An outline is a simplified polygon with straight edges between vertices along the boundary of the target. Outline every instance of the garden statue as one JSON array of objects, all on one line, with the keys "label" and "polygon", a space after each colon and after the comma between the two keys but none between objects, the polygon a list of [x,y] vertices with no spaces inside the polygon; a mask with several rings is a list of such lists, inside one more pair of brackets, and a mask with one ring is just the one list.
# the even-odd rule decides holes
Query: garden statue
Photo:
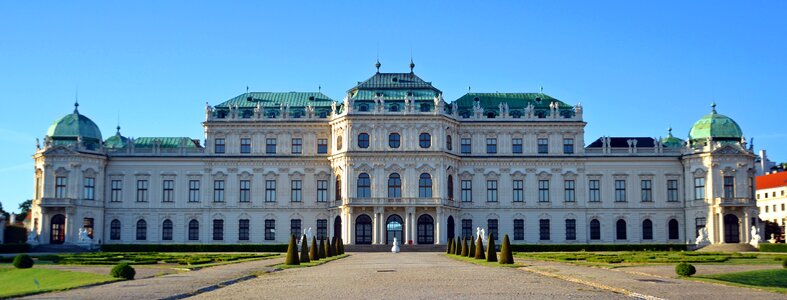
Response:
[{"label": "garden statue", "polygon": [[310,226],[306,231],[305,233],[306,237],[306,242],[311,241],[312,236],[313,236],[312,232],[312,228]]},{"label": "garden statue", "polygon": [[394,253],[399,253],[400,250],[398,241],[396,237],[394,237],[393,241],[393,245],[391,249],[391,252]]},{"label": "garden statue", "polygon": [[695,243],[698,248],[703,247],[711,243],[709,241],[707,229],[703,227],[704,228],[701,228],[695,241]]},{"label": "garden statue", "polygon": [[771,239],[768,241],[771,243],[776,243],[777,241],[774,233],[771,234]]},{"label": "garden statue", "polygon": [[751,229],[751,239],[749,243],[751,245],[757,248],[762,238],[761,237],[759,233],[759,230],[755,227],[757,226],[752,226]]},{"label": "garden statue", "polygon": [[27,243],[32,245],[33,244],[37,244],[38,242],[38,233],[37,235],[36,230],[35,228],[29,232],[27,238]]},{"label": "garden statue", "polygon": [[92,242],[92,239],[88,236],[88,232],[86,228],[83,227],[79,229],[79,241],[82,242]]}]

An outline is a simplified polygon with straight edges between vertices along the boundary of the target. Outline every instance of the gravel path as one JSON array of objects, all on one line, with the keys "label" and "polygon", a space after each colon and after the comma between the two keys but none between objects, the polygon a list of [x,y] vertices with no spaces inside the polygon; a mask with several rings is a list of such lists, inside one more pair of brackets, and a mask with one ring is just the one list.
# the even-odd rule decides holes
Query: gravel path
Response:
[{"label": "gravel path", "polygon": [[469,299],[622,299],[628,297],[582,285],[542,276],[512,268],[485,267],[448,258],[441,253],[420,253],[412,252],[395,254],[387,253],[351,253],[349,257],[311,268],[290,269],[263,275],[261,277],[195,296],[200,299],[379,299],[385,298],[422,299]]}]

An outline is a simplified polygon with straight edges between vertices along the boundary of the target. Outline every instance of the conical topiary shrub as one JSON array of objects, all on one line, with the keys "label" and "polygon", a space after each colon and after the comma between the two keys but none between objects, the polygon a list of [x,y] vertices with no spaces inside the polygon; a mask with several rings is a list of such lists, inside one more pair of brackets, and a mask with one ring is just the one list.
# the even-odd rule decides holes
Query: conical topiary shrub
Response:
[{"label": "conical topiary shrub", "polygon": [[476,246],[477,251],[475,251],[475,255],[474,258],[477,259],[485,259],[485,255],[484,251],[483,242],[481,236],[477,237]]},{"label": "conical topiary shrub", "polygon": [[[470,242],[469,244],[468,257],[475,257],[475,253],[476,249],[475,244],[474,242]],[[473,241],[476,241],[472,238],[472,234],[470,240]]]},{"label": "conical topiary shrub", "polygon": [[334,237],[333,239],[332,250],[334,254],[334,256],[336,256],[340,255],[338,243],[338,237]]},{"label": "conical topiary shrub", "polygon": [[330,241],[326,241],[325,248],[326,257],[330,257],[334,256],[332,249],[332,245],[331,247],[332,242]]},{"label": "conical topiary shrub", "polygon": [[514,262],[513,255],[511,249],[509,238],[507,234],[505,234],[503,240],[501,247],[499,263],[502,264],[513,264]]},{"label": "conical topiary shrub", "polygon": [[448,241],[446,245],[446,254],[450,254],[451,252],[451,241]]},{"label": "conical topiary shrub", "polygon": [[338,240],[338,246],[340,253],[338,254],[345,254],[344,245],[343,241],[341,237],[339,237]]},{"label": "conical topiary shrub", "polygon": [[486,256],[487,262],[496,262],[498,261],[496,251],[496,247],[494,237],[490,232],[488,239],[487,251]]},{"label": "conical topiary shrub", "polygon": [[303,235],[301,241],[301,245],[300,262],[305,263],[311,262],[310,261],[308,243],[306,236],[307,235]]},{"label": "conical topiary shrub", "polygon": [[461,249],[460,238],[458,237],[456,237],[454,243],[454,254],[457,255],[461,255]]},{"label": "conical topiary shrub", "polygon": [[291,235],[291,236],[288,247],[287,254],[285,262],[286,265],[298,265],[300,264],[298,255],[297,246],[294,235]]},{"label": "conical topiary shrub", "polygon": [[462,241],[460,256],[464,256],[464,257],[468,256],[469,248],[468,250],[468,245],[466,240],[463,236]]},{"label": "conical topiary shrub", "polygon": [[310,260],[315,261],[320,259],[318,250],[316,236],[313,236],[312,241],[310,247],[309,256]]},{"label": "conical topiary shrub", "polygon": [[319,259],[323,259],[326,258],[326,255],[324,242],[324,238],[321,238],[319,243],[318,250]]}]

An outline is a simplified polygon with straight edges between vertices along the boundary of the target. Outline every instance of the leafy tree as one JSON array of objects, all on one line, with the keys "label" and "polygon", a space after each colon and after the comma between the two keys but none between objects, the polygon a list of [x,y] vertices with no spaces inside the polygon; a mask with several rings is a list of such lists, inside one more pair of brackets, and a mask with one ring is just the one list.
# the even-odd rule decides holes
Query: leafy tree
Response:
[{"label": "leafy tree", "polygon": [[488,239],[489,241],[487,247],[487,262],[497,262],[496,246],[495,244],[494,237],[490,232]]},{"label": "leafy tree", "polygon": [[513,256],[510,243],[509,236],[505,233],[501,247],[499,264],[513,264],[514,262]]},{"label": "leafy tree", "polygon": [[21,220],[21,221],[25,220],[27,216],[30,211],[32,203],[32,199],[29,199],[19,204],[20,213],[17,216],[17,220]]},{"label": "leafy tree", "polygon": [[299,265],[300,263],[298,254],[297,245],[295,241],[295,236],[293,235],[292,234],[289,243],[286,257],[285,262],[286,265]]},{"label": "leafy tree", "polygon": [[307,235],[303,235],[301,241],[301,245],[300,262],[305,263],[311,262],[310,261],[309,255],[308,242],[306,236]]},{"label": "leafy tree", "polygon": [[318,250],[316,236],[313,236],[310,248],[309,256],[310,260],[311,260],[315,261],[320,259]]},{"label": "leafy tree", "polygon": [[485,254],[483,250],[484,248],[482,238],[481,236],[478,236],[476,243],[476,247],[477,251],[475,251],[475,259],[485,259]]}]

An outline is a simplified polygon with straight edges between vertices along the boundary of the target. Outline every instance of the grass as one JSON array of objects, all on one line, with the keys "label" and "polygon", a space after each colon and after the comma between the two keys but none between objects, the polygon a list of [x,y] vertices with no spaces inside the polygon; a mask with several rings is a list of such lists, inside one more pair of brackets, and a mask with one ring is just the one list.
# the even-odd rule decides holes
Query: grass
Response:
[{"label": "grass", "polygon": [[488,262],[484,259],[485,260],[479,260],[472,257],[466,257],[458,255],[448,254],[443,254],[447,257],[461,261],[463,261],[483,266],[498,267],[512,267],[514,268],[527,266],[521,263],[507,264],[499,264],[499,262]]},{"label": "grass", "polygon": [[[57,270],[53,269],[35,268],[26,269],[4,268],[0,268],[0,298],[6,298],[40,293],[52,291],[59,291],[87,285],[119,280],[108,275]],[[38,287],[34,282],[38,280]]]},{"label": "grass", "polygon": [[125,262],[134,265],[179,264],[187,268],[196,267],[200,268],[224,264],[233,262],[237,262],[277,257],[281,254],[276,253],[250,254],[232,254],[210,253],[174,253],[118,252],[98,252],[94,253],[65,254],[53,255],[46,255],[37,257],[39,262],[49,262],[59,264],[82,265],[114,265],[118,263]]},{"label": "grass", "polygon": [[691,277],[694,279],[719,283],[736,286],[752,287],[764,289],[770,291],[787,294],[787,269],[774,269],[770,270],[761,270],[709,275]]},{"label": "grass", "polygon": [[538,260],[568,262],[585,265],[612,267],[627,265],[648,264],[670,264],[682,262],[706,264],[734,264],[741,265],[764,264],[780,264],[785,257],[776,255],[759,254],[722,253],[700,252],[672,251],[627,251],[623,252],[552,252],[530,253],[519,252],[514,254],[518,258],[534,259]]},{"label": "grass", "polygon": [[284,263],[273,266],[274,268],[285,269],[299,268],[312,267],[324,264],[328,262],[344,258],[348,256],[348,254],[341,254],[341,255],[329,257],[329,258],[322,259],[315,261],[311,261],[308,263],[302,263],[299,265],[288,265],[284,264]]}]

